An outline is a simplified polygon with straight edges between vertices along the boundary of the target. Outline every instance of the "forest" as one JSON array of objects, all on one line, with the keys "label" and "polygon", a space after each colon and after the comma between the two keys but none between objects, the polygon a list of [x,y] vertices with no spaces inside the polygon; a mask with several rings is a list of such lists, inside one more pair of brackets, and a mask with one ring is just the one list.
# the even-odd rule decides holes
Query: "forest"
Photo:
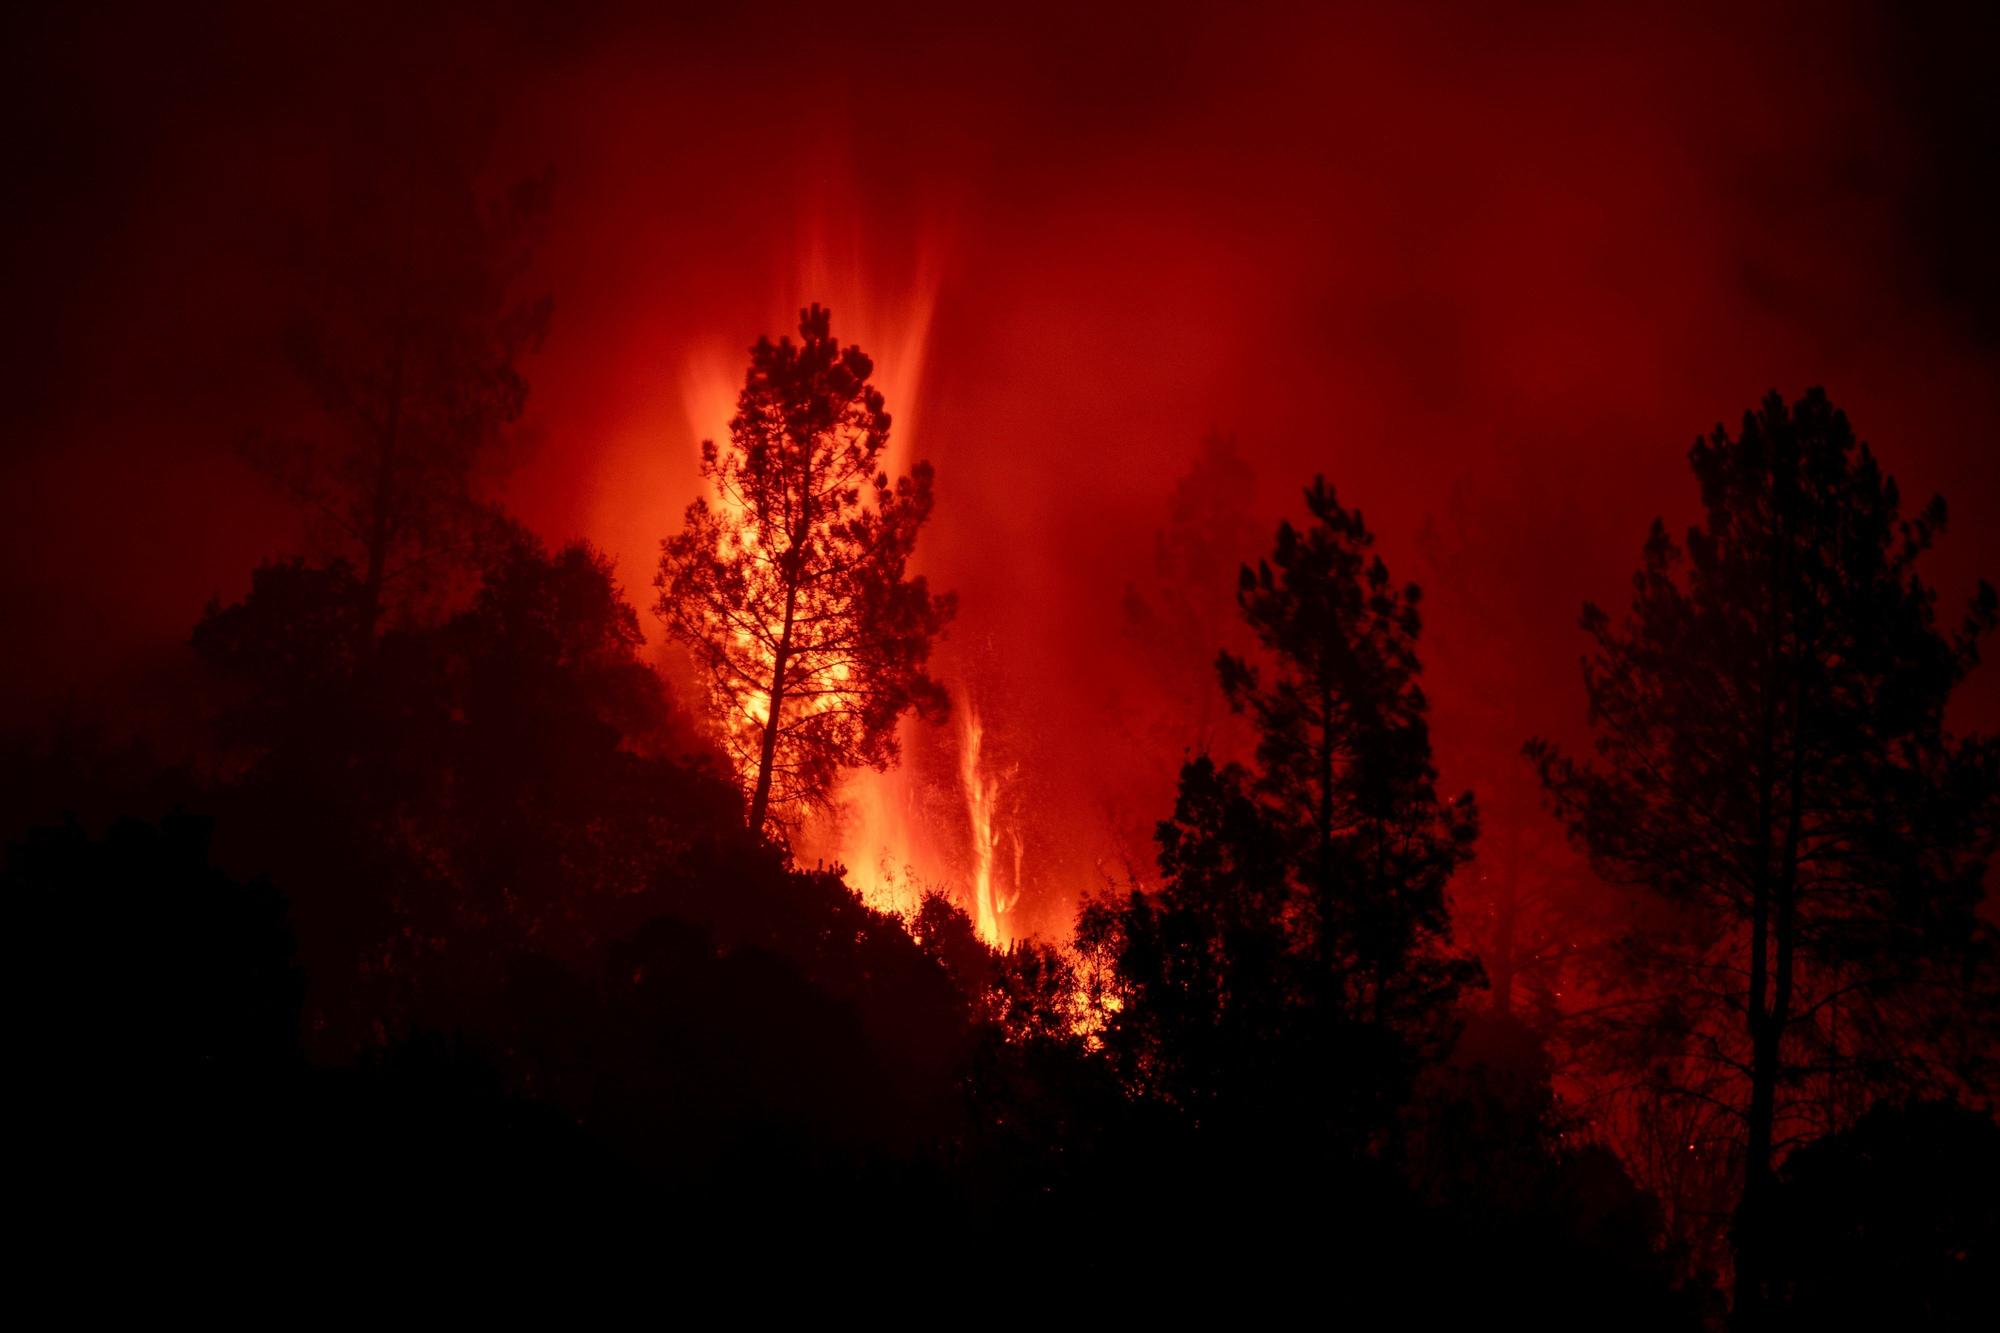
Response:
[{"label": "forest", "polygon": [[[1280,30],[1362,78],[1428,142],[1414,89],[1489,75],[1488,14],[1368,21],[1272,13],[1249,33],[1159,16],[1134,57],[1129,14],[1044,33],[905,14],[877,72],[923,65],[893,89],[825,57],[874,49],[858,14],[696,20],[522,6],[217,11],[185,32],[145,14],[22,20],[18,177],[42,203],[7,239],[23,327],[7,463],[0,836],[23,1110],[16,1162],[31,1278],[78,1312],[388,1310],[688,1309],[700,1321],[815,1308],[894,1318],[1722,1329],[1984,1328],[2000,1304],[2000,920],[1990,888],[2000,809],[1992,651],[1996,287],[1957,229],[1964,172],[1995,146],[1962,124],[1951,28],[1894,29],[1937,117],[1871,140],[1892,217],[1811,233],[1816,301],[1735,254],[1808,206],[1718,185],[1642,246],[1611,225],[1590,262],[1519,240],[1505,183],[1466,239],[1381,223],[1384,275],[1309,284],[1350,188],[1427,200],[1431,176],[1306,137],[1241,147],[1267,124],[1253,71],[1270,67],[1294,134],[1325,108]],[[1478,148],[1571,183],[1611,215],[1654,202],[1508,73],[1500,106],[1547,133]],[[634,163],[688,134],[718,68],[754,85],[678,222]],[[1575,19],[1550,36],[1652,77],[1655,33]],[[1893,245],[1899,282],[1946,255],[1950,294],[1885,304],[1854,256]],[[1071,139],[998,123],[1024,69],[1048,80]],[[1812,102],[1768,131],[1796,156],[1846,152],[1835,113]],[[1190,159],[1263,203],[1258,221],[1178,194]],[[1863,68],[1881,15],[1861,5],[1820,39]],[[1705,209],[1732,216],[1727,264],[1682,238]],[[1499,243],[1513,256],[1433,301],[1433,278]],[[1608,124],[1652,154],[1653,115],[1609,98]],[[676,128],[633,149],[604,137],[638,108]],[[967,209],[958,223],[910,222],[948,177]],[[807,244],[768,220],[820,192]],[[625,333],[664,291],[680,333]],[[1708,110],[1685,110],[1673,143],[1710,145]],[[959,254],[908,264],[903,226]],[[1838,171],[1783,186],[1846,199]],[[1833,336],[1866,308],[1880,336]],[[783,250],[766,283],[742,259]]]}]

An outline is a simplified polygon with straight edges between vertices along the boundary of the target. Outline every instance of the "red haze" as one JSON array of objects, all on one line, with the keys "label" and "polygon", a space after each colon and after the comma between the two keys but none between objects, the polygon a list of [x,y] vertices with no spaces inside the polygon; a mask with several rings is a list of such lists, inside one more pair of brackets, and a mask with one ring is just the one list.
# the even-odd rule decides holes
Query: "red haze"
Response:
[{"label": "red haze", "polygon": [[1495,791],[1521,778],[1465,720],[1499,690],[1517,736],[1575,727],[1578,603],[1618,599],[1650,518],[1690,516],[1686,444],[1764,393],[1824,383],[1912,494],[1946,493],[1955,523],[1936,564],[1948,600],[1997,567],[1988,533],[2000,499],[1991,435],[2000,400],[1991,251],[1967,229],[1993,176],[1990,132],[1971,121],[1973,86],[1915,72],[1974,38],[1914,28],[1888,8],[1412,6],[1369,14],[1281,6],[1172,16],[1155,6],[1083,16],[1057,5],[979,17],[818,7],[685,17],[519,4],[406,29],[396,16],[239,14],[193,26],[32,14],[10,61],[19,210],[10,239],[4,615],[6,720],[36,717],[57,697],[106,697],[183,636],[207,597],[240,593],[252,563],[293,543],[290,520],[233,459],[235,437],[301,410],[274,353],[288,232],[324,192],[323,168],[364,112],[465,102],[493,110],[495,179],[552,164],[558,203],[536,278],[556,296],[555,334],[532,368],[532,442],[506,498],[541,533],[588,536],[616,555],[629,594],[644,604],[658,544],[695,491],[698,438],[717,431],[747,345],[817,299],[877,358],[898,420],[898,456],[935,462],[940,503],[921,563],[963,606],[941,666],[971,688],[1023,775],[1023,812],[1046,866],[1020,927],[1060,930],[1073,894],[1120,868],[1113,824],[1162,814],[1174,756],[1133,747],[1126,719],[1161,707],[1120,620],[1122,590],[1147,576],[1169,495],[1212,427],[1233,433],[1255,472],[1257,530],[1268,531],[1316,471],[1366,511],[1398,576],[1426,579],[1418,536],[1427,523],[1491,583],[1435,598],[1427,632],[1446,780]]}]

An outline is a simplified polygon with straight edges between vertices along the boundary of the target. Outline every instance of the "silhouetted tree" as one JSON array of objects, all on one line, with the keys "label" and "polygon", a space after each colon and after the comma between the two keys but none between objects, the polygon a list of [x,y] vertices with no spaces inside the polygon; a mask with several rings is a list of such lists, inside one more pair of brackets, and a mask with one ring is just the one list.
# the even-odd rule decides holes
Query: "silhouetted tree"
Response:
[{"label": "silhouetted tree", "polygon": [[1117,1006],[1107,1014],[1102,1039],[1135,1091],[1179,1108],[1194,1122],[1212,1124],[1232,1111],[1241,1118],[1262,1115],[1293,1090],[1277,1083],[1296,1062],[1278,1056],[1274,1048],[1304,1044],[1299,947],[1289,879],[1290,848],[1253,794],[1245,771],[1201,757],[1183,768],[1174,815],[1158,826],[1160,889],[1086,907],[1078,926],[1084,950],[1108,950],[1115,958]]},{"label": "silhouetted tree", "polygon": [[307,745],[303,731],[326,729],[321,743],[332,743],[345,725],[344,710],[336,701],[353,690],[359,666],[356,640],[363,622],[361,585],[347,561],[336,559],[321,567],[296,557],[261,564],[252,574],[249,595],[227,606],[213,598],[191,634],[191,646],[223,686],[217,718],[224,744],[265,750],[293,739]]},{"label": "silhouetted tree", "polygon": [[[320,569],[293,560],[260,568],[243,603],[211,606],[192,639],[219,686],[219,722],[229,746],[226,847],[249,864],[282,878],[293,896],[320,1006],[349,1002],[358,977],[403,990],[406,1006],[476,997],[498,986],[506,959],[529,942],[564,957],[592,948],[659,909],[648,893],[740,832],[740,798],[656,673],[638,657],[638,625],[603,556],[580,542],[551,553],[523,537],[492,558],[471,604],[442,625],[395,627],[365,656],[351,651],[362,591],[344,562]],[[376,1022],[388,1001],[373,995],[366,1002]]]},{"label": "silhouetted tree", "polygon": [[1626,954],[1640,984],[1628,1014],[1629,1054],[1652,1079],[1741,1120],[1742,1187],[1733,1234],[1738,1315],[1753,1324],[1768,1297],[1773,1161],[1789,1141],[1845,1119],[1889,1086],[1948,1084],[1965,1071],[1956,1043],[1969,1026],[1963,999],[1987,940],[1974,914],[1989,853],[1997,751],[1984,740],[1953,737],[1945,709],[1996,615],[1994,592],[1982,585],[1960,629],[1941,633],[1916,564],[1945,522],[1941,499],[1905,518],[1896,486],[1817,388],[1790,407],[1772,393],[1733,439],[1720,426],[1690,452],[1706,513],[1679,548],[1656,521],[1622,623],[1589,605],[1582,620],[1595,645],[1584,666],[1597,761],[1580,763],[1543,741],[1530,745],[1555,809],[1606,879],[1646,889],[1656,906]]},{"label": "silhouetted tree", "polygon": [[701,470],[716,492],[689,505],[682,533],[662,543],[657,610],[672,634],[688,645],[708,675],[716,718],[749,792],[748,825],[759,832],[774,810],[794,810],[823,802],[843,767],[889,765],[897,757],[896,722],[907,709],[934,716],[948,706],[943,688],[923,671],[932,644],[954,612],[951,597],[931,595],[924,578],[906,572],[919,532],[932,507],[932,470],[923,462],[893,481],[879,466],[891,426],[881,392],[869,383],[873,363],[858,346],[841,347],[830,332],[830,312],[816,305],[800,313],[800,341],[762,339],[756,344],[726,445],[703,441]]},{"label": "silhouetted tree", "polygon": [[935,961],[969,995],[978,995],[988,987],[992,978],[995,954],[979,937],[971,917],[943,891],[927,890],[922,893],[917,908],[910,918],[909,931],[924,953]]},{"label": "silhouetted tree", "polygon": [[318,1024],[345,1025],[327,1017],[332,991],[343,998],[362,960],[397,934],[397,905],[424,876],[422,859],[410,857],[395,836],[396,812],[415,797],[408,755],[437,753],[435,731],[420,722],[428,712],[412,694],[398,701],[403,654],[390,661],[361,646],[361,583],[344,559],[319,567],[296,558],[260,565],[244,600],[226,605],[212,600],[190,636],[195,654],[206,669],[225,804],[236,817],[222,819],[217,842],[225,857],[285,881],[300,928],[299,944]]},{"label": "silhouetted tree", "polygon": [[410,754],[411,763],[433,773],[409,824],[434,863],[447,868],[452,935],[464,946],[479,940],[479,927],[493,932],[490,950],[503,956],[529,943],[558,956],[574,956],[658,909],[642,895],[664,871],[730,833],[740,810],[717,762],[706,762],[689,718],[677,707],[660,676],[639,657],[639,625],[603,554],[578,541],[550,553],[534,543],[518,543],[487,571],[472,605],[412,647],[413,674],[420,673],[430,752]]},{"label": "silhouetted tree", "polygon": [[1265,653],[1261,664],[1225,652],[1217,662],[1229,703],[1250,716],[1258,736],[1257,796],[1292,854],[1292,878],[1311,953],[1350,1011],[1375,1020],[1420,1027],[1447,1010],[1469,968],[1444,950],[1450,934],[1445,886],[1470,853],[1478,825],[1470,792],[1446,801],[1437,792],[1416,643],[1421,628],[1417,585],[1394,586],[1359,511],[1345,509],[1321,477],[1304,494],[1313,521],[1303,530],[1281,523],[1272,556],[1241,572],[1238,604]]},{"label": "silhouetted tree", "polygon": [[349,560],[359,582],[353,629],[362,650],[378,631],[385,609],[414,599],[506,526],[482,496],[505,462],[501,445],[526,406],[527,386],[518,363],[543,340],[551,309],[548,297],[518,298],[515,291],[549,201],[547,177],[521,182],[490,203],[481,200],[472,179],[473,150],[451,133],[405,129],[396,142],[376,144],[364,167],[344,173],[324,232],[309,243],[301,311],[288,331],[287,352],[331,429],[319,432],[259,435],[251,443],[251,459],[302,503],[331,552]]},{"label": "silhouetted tree", "polygon": [[1437,1053],[1449,1027],[1452,998],[1472,969],[1449,953],[1444,884],[1469,851],[1475,828],[1470,801],[1437,798],[1418,678],[1416,589],[1393,587],[1359,515],[1343,510],[1322,479],[1305,492],[1313,523],[1304,531],[1282,524],[1272,558],[1242,572],[1239,605],[1269,657],[1261,666],[1224,652],[1218,662],[1223,689],[1259,732],[1257,773],[1202,757],[1184,766],[1174,816],[1159,826],[1161,889],[1090,907],[1078,923],[1082,952],[1115,958],[1114,1003],[1105,1008],[1102,1039],[1136,1087],[1209,1124],[1226,1115],[1297,1115],[1350,1144],[1383,1127],[1419,1058]]}]

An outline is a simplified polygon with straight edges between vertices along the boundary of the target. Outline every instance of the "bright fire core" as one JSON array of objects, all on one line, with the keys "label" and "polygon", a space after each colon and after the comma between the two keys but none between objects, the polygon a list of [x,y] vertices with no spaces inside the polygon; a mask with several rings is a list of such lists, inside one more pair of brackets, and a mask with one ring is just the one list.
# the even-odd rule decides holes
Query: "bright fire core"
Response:
[{"label": "bright fire core", "polygon": [[[948,735],[937,740],[956,748],[951,792],[919,781],[906,766],[919,721],[906,718],[902,725],[906,765],[884,771],[857,769],[846,774],[831,809],[811,814],[791,835],[802,862],[842,865],[850,887],[875,909],[909,918],[928,892],[943,893],[969,915],[982,941],[1003,949],[1023,934],[1010,920],[1022,897],[1026,843],[1004,814],[1011,773],[991,762],[987,730],[967,682],[949,681],[953,712]],[[854,286],[808,272],[808,283],[837,297],[829,303],[865,349],[883,348],[877,374],[896,424],[880,465],[895,476],[914,458],[909,440],[933,296],[925,284],[909,304],[910,315],[899,321],[873,319]],[[688,423],[696,439],[724,437],[732,413],[737,379],[718,354],[690,363],[682,378]],[[741,706],[747,720],[760,727],[769,719],[769,693],[753,692]],[[739,750],[734,756],[745,782],[754,780],[756,755]],[[827,704],[838,697],[838,679],[818,680],[814,695]],[[711,505],[734,508],[740,499],[711,490]],[[750,635],[739,633],[739,646],[750,647]]]}]

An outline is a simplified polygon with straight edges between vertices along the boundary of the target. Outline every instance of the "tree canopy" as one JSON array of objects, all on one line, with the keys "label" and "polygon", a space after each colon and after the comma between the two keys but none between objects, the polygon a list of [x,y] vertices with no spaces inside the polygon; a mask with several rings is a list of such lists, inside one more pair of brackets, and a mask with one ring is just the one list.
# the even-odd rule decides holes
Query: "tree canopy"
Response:
[{"label": "tree canopy", "polygon": [[920,530],[932,510],[932,468],[921,461],[895,480],[880,466],[892,423],[866,353],[833,338],[830,312],[815,304],[800,313],[799,341],[762,339],[755,345],[727,442],[703,441],[701,467],[715,494],[690,503],[682,532],[662,543],[656,612],[704,669],[721,735],[749,791],[748,823],[754,831],[824,802],[845,767],[886,767],[898,757],[896,723],[908,711],[939,717],[947,705],[945,691],[925,670],[931,647],[953,614],[955,603],[908,569]]},{"label": "tree canopy", "polygon": [[1256,660],[1224,652],[1218,659],[1219,682],[1230,703],[1248,716],[1258,737],[1256,771],[1198,756],[1183,768],[1174,815],[1158,825],[1160,889],[1093,906],[1079,925],[1083,945],[1113,955],[1119,1003],[1107,1018],[1105,1040],[1135,1081],[1197,1117],[1300,1115],[1353,1140],[1386,1123],[1419,1057],[1436,1054],[1449,1037],[1452,1000],[1473,969],[1450,951],[1444,887],[1469,852],[1477,826],[1469,798],[1438,797],[1419,679],[1417,589],[1393,585],[1359,513],[1343,508],[1322,478],[1305,492],[1310,525],[1281,524],[1271,556],[1241,571],[1238,605],[1262,650]]},{"label": "tree canopy", "polygon": [[545,338],[553,306],[549,298],[517,291],[550,205],[550,178],[527,178],[489,200],[475,187],[477,148],[440,131],[436,138],[378,148],[365,169],[349,172],[323,223],[304,245],[299,304],[283,339],[286,355],[320,411],[318,424],[253,436],[250,459],[304,507],[320,547],[355,566],[361,597],[355,631],[364,644],[378,632],[383,615],[475,571],[484,549],[503,548],[510,534],[489,493],[506,468],[508,436],[525,409],[529,389],[520,364]]},{"label": "tree canopy", "polygon": [[1981,1027],[1967,999],[1988,956],[1988,932],[1975,915],[1993,842],[1992,803],[1999,752],[1984,738],[1953,735],[1946,708],[1997,616],[1994,592],[1982,584],[1958,626],[1938,626],[1935,594],[1916,569],[1945,523],[1941,499],[1905,515],[1897,486],[1820,389],[1791,404],[1772,393],[1733,437],[1720,426],[1690,451],[1705,514],[1679,544],[1655,521],[1623,620],[1588,605],[1582,619],[1593,645],[1584,667],[1595,758],[1578,760],[1545,741],[1530,745],[1555,810],[1607,880],[1645,890],[1654,908],[1626,942],[1628,1000],[1608,1030],[1646,1079],[1722,1112],[1737,1125],[1743,1187],[1734,1236],[1739,1307],[1753,1315],[1765,1299],[1773,1157],[1790,1144],[1837,1128],[1879,1097],[1920,1089],[1950,1090],[1975,1073],[1985,1054],[1965,1041]]}]

